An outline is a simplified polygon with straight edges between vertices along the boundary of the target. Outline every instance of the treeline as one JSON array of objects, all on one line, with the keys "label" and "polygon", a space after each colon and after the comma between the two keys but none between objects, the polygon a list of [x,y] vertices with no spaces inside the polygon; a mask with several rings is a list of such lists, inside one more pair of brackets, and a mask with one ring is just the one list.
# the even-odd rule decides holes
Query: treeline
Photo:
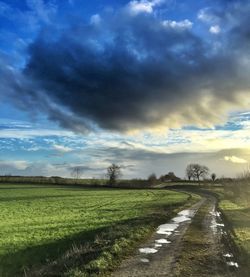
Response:
[{"label": "treeline", "polygon": [[94,179],[96,178],[88,179],[83,179],[65,178],[57,176],[48,177],[42,176],[0,176],[0,183],[4,183],[23,184],[43,184],[74,185],[86,185],[93,186],[95,185],[102,186],[106,185],[106,180],[104,179]]},{"label": "treeline", "polygon": [[74,186],[75,185],[95,187],[96,186],[100,187],[100,186],[104,187],[135,188],[148,188],[150,185],[148,180],[138,179],[134,179],[126,180],[122,179],[118,180],[112,185],[107,179],[97,179],[93,178],[89,179],[73,178],[65,178],[57,176],[48,177],[40,176],[0,176],[0,183],[13,184],[34,184],[49,185],[53,184],[58,185],[70,185]]},{"label": "treeline", "polygon": [[234,179],[228,179],[222,180],[222,182],[221,183],[224,189],[224,193],[226,197],[227,198],[236,203],[250,206],[250,174],[248,173],[246,174],[244,173]]}]

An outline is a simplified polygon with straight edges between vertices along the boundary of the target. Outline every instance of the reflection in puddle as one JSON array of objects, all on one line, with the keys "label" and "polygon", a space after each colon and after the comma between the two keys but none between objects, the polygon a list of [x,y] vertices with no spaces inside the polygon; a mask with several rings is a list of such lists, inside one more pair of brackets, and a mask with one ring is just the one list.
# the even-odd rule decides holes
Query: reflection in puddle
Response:
[{"label": "reflection in puddle", "polygon": [[139,251],[140,253],[147,254],[153,254],[157,252],[158,252],[158,250],[153,248],[140,248]]},{"label": "reflection in puddle", "polygon": [[225,257],[229,257],[227,258],[233,257],[233,254],[228,253],[223,255]]},{"label": "reflection in puddle", "polygon": [[224,234],[224,231],[221,229],[218,230],[218,227],[222,227],[226,226],[222,223],[218,223],[217,220],[217,219],[221,221],[220,214],[221,216],[221,213],[216,211],[215,210],[214,208],[212,212],[211,210],[210,214],[213,216],[211,220],[211,224],[210,226],[214,233],[217,233],[218,231],[222,234]]},{"label": "reflection in puddle", "polygon": [[188,210],[184,210],[178,213],[178,215],[180,215],[188,217],[193,217],[195,214],[195,210],[187,209]]},{"label": "reflection in puddle", "polygon": [[172,243],[170,242],[172,241],[169,241],[166,239],[159,239],[154,241],[157,243],[164,244]]},{"label": "reflection in puddle", "polygon": [[[211,210],[210,215],[212,215],[211,224],[210,226],[214,234],[220,234],[223,236],[227,236],[227,233],[225,229],[225,225],[226,224],[222,223],[221,212],[216,211],[214,206],[212,212]],[[231,261],[226,261],[226,264],[231,267],[239,268],[239,266],[237,262]],[[231,253],[225,253],[227,254],[223,254],[223,257],[227,258],[227,260],[230,260],[230,258],[233,258],[233,254]]]},{"label": "reflection in puddle", "polygon": [[239,266],[237,262],[229,261],[231,262],[227,262],[227,265],[232,266],[238,268]]},{"label": "reflection in puddle", "polygon": [[183,215],[176,217],[172,219],[173,221],[179,223],[191,220],[192,219],[186,216],[181,216]]},{"label": "reflection in puddle", "polygon": [[169,223],[161,225],[158,227],[157,234],[167,235],[171,235],[174,230],[178,228],[179,224],[175,223]]},{"label": "reflection in puddle", "polygon": [[149,259],[143,258],[141,258],[140,261],[144,263],[149,263]]},{"label": "reflection in puddle", "polygon": [[[195,215],[195,211],[193,210],[184,210],[180,212],[179,211],[178,215],[171,220],[170,223],[163,224],[158,227],[156,233],[159,235],[165,236],[162,238],[156,239],[153,248],[151,247],[140,248],[139,251],[142,254],[154,254],[158,252],[159,248],[171,243],[171,241],[165,239],[174,233],[178,233],[180,231],[176,230],[180,225],[180,224],[184,222],[191,221],[191,218]],[[148,259],[142,258],[141,261],[148,264],[149,260]]]}]

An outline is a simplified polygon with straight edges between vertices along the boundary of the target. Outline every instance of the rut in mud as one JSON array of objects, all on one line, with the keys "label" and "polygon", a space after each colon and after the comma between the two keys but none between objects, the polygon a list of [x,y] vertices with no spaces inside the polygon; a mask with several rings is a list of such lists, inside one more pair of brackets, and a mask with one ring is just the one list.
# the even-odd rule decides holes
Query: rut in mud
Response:
[{"label": "rut in mud", "polygon": [[207,276],[215,276],[219,277],[230,276],[234,277],[239,275],[239,265],[235,258],[231,250],[226,248],[222,241],[227,235],[220,213],[216,209],[216,199],[212,196],[206,195],[197,203],[187,210],[183,210],[174,218],[165,224],[160,225],[149,241],[140,247],[135,255],[123,261],[120,267],[110,276],[115,277],[146,277],[169,276],[173,277],[182,276],[198,277]]}]

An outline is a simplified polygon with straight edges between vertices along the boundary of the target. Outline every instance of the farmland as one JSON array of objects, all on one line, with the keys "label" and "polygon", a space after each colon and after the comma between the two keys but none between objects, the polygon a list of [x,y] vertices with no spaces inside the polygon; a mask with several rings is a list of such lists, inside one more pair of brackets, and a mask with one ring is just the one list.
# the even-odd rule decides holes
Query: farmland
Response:
[{"label": "farmland", "polygon": [[0,227],[0,276],[21,276],[25,274],[31,276],[41,275],[46,276],[55,272],[61,276],[75,276],[79,273],[93,276],[111,269],[125,255],[131,252],[137,244],[150,235],[152,231],[157,225],[173,215],[176,210],[188,202],[190,204],[195,201],[194,197],[190,202],[190,195],[164,190],[141,190],[95,189],[48,185],[0,184],[0,214],[1,218]]},{"label": "farmland", "polygon": [[250,251],[250,213],[249,215],[250,207],[250,201],[249,203],[250,196],[249,183],[249,179],[244,180],[237,180],[232,184],[224,186],[224,190],[220,193],[221,199],[219,205],[227,219],[232,231],[232,237],[241,253],[239,253],[243,264],[249,269]]}]

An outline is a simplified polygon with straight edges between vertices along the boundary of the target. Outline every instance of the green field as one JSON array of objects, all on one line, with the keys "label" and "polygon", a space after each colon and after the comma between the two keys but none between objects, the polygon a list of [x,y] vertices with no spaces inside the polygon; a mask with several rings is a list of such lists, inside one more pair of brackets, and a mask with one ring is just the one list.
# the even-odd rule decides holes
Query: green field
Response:
[{"label": "green field", "polygon": [[142,240],[149,236],[155,226],[174,214],[176,209],[187,202],[189,195],[165,190],[129,190],[107,189],[85,189],[74,187],[64,187],[44,185],[20,185],[0,184],[0,276],[50,276],[85,276],[98,274],[107,271],[119,262],[120,257],[129,253]]},{"label": "green field", "polygon": [[[250,253],[250,191],[249,186],[244,186],[242,191],[237,191],[231,194],[230,191],[226,190],[222,193],[221,201],[220,201],[219,205],[227,219],[231,227],[232,231],[232,236],[241,253],[241,259],[243,264],[249,269]],[[240,182],[238,185],[239,186],[243,185]]]}]

